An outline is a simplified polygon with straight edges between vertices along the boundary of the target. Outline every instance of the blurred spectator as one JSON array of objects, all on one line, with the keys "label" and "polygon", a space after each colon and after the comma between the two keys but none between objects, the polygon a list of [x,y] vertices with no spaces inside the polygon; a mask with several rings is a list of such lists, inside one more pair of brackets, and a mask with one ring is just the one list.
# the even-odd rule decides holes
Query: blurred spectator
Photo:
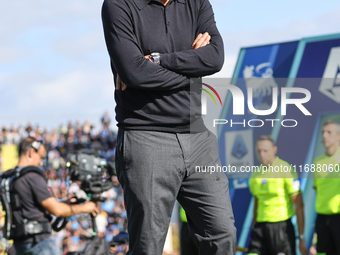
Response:
[{"label": "blurred spectator", "polygon": [[55,145],[51,145],[47,157],[48,155],[48,161],[49,165],[50,165],[55,169],[59,169],[60,167],[60,154],[58,150],[56,149]]},{"label": "blurred spectator", "polygon": [[6,144],[8,143],[8,139],[7,134],[8,136],[6,126],[3,126],[1,132],[1,137],[0,141],[2,144]]},{"label": "blurred spectator", "polygon": [[1,142],[0,145],[0,174],[2,171],[2,164],[3,160],[2,155]]},{"label": "blurred spectator", "polygon": [[89,135],[91,130],[91,125],[89,120],[86,120],[84,125],[83,128],[83,132],[85,135]]},{"label": "blurred spectator", "polygon": [[111,120],[109,114],[109,113],[110,112],[106,111],[101,119],[101,120],[103,127],[104,127],[108,128],[110,124]]},{"label": "blurred spectator", "polygon": [[108,222],[107,217],[108,219],[107,213],[103,210],[101,208],[100,212],[101,211],[96,217],[95,219],[97,227],[97,229],[98,233],[97,233],[99,237],[104,238],[106,234],[106,227],[108,226]]},{"label": "blurred spectator", "polygon": [[21,125],[19,125],[17,129],[17,131],[19,135],[20,140],[25,137],[27,137],[27,134],[24,127]]},{"label": "blurred spectator", "polygon": [[36,135],[32,127],[30,122],[28,122],[26,129],[27,134],[26,136],[32,137],[36,138]]},{"label": "blurred spectator", "polygon": [[98,136],[100,132],[100,130],[96,128],[96,127],[95,125],[91,125],[90,134],[91,139],[93,139],[97,137],[98,137]]},{"label": "blurred spectator", "polygon": [[11,138],[10,138],[12,143],[14,144],[18,144],[20,141],[20,137],[18,131],[16,130],[14,125],[12,125],[10,129]]}]

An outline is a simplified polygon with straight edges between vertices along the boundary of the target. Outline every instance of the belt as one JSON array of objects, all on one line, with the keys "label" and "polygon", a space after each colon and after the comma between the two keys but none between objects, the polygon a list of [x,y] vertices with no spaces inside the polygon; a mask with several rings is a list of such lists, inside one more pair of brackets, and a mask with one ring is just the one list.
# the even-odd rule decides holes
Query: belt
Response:
[{"label": "belt", "polygon": [[24,223],[20,225],[18,225],[14,228],[12,233],[13,235],[13,237],[17,237],[31,235],[39,234],[44,233],[51,233],[52,229],[51,225],[49,222],[45,222],[31,221],[24,220]]}]

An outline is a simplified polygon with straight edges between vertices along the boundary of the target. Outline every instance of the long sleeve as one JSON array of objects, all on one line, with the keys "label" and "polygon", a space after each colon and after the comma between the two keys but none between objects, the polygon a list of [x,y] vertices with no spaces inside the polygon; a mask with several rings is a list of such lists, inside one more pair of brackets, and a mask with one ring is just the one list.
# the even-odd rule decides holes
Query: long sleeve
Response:
[{"label": "long sleeve", "polygon": [[224,50],[222,38],[216,26],[216,24],[212,7],[208,0],[203,0],[199,11],[196,35],[207,32],[210,34],[211,38],[210,44],[200,48],[165,54],[161,54],[161,65],[165,68],[180,74],[192,77],[199,77],[212,74],[218,72],[222,68],[224,60]]},{"label": "long sleeve", "polygon": [[102,16],[105,38],[107,47],[111,61],[111,65],[115,74],[117,72],[123,82],[129,87],[152,90],[168,90],[181,88],[190,85],[190,78],[172,71],[170,71],[161,66],[151,62],[145,58],[135,35],[132,20],[132,16],[129,9],[124,1],[118,0],[110,1],[106,0],[103,5],[102,12]]}]

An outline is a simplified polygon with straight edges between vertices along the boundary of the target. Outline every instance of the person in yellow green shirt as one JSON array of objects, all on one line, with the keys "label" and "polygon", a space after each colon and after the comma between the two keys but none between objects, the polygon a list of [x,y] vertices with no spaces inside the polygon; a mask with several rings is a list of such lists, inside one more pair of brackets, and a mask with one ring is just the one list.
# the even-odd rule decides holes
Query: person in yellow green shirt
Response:
[{"label": "person in yellow green shirt", "polygon": [[251,236],[251,241],[248,250],[248,255],[271,255],[275,254],[296,255],[296,249],[295,240],[296,240],[294,228],[291,221],[291,217],[296,214],[297,218],[299,237],[299,249],[302,254],[307,254],[308,252],[305,246],[304,231],[304,216],[303,203],[299,180],[297,175],[289,164],[276,156],[277,151],[277,147],[270,135],[263,135],[258,138],[256,146],[256,153],[261,164],[257,170],[253,172],[249,182],[250,191],[254,197],[254,224]]},{"label": "person in yellow green shirt", "polygon": [[314,164],[316,170],[315,173],[314,186],[316,190],[316,204],[315,209],[318,214],[315,227],[318,239],[317,246],[317,254],[338,255],[340,254],[340,168],[340,125],[337,121],[329,120],[324,123],[322,131],[322,140],[323,144],[326,149],[326,153],[316,158]]}]

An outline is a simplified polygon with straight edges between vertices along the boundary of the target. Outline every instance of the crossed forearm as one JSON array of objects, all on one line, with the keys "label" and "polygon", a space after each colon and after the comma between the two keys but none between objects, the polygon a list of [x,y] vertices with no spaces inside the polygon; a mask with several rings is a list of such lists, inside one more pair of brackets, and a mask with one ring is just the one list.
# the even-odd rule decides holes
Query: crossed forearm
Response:
[{"label": "crossed forearm", "polygon": [[[210,44],[211,37],[208,32],[206,32],[203,34],[200,33],[196,38],[192,44],[191,49],[195,50]],[[122,81],[118,73],[117,77],[116,88],[117,90],[121,89],[122,91],[126,90],[128,86],[123,82]],[[145,55],[144,57],[150,61],[153,62],[153,59],[149,56],[151,55]],[[161,65],[163,64],[161,63],[160,63]]]}]

